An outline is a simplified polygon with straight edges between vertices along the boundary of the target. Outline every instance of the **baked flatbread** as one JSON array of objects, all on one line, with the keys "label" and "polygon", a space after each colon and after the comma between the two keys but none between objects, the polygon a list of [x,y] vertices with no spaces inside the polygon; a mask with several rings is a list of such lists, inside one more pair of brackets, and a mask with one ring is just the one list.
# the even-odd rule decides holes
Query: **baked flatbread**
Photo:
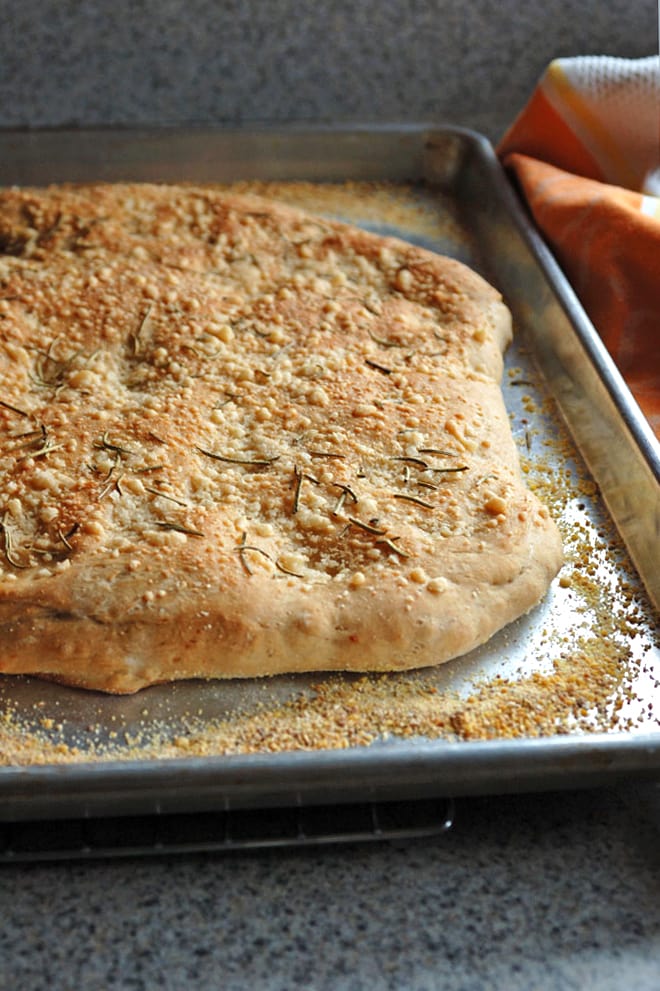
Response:
[{"label": "baked flatbread", "polygon": [[547,511],[523,484],[501,394],[502,353],[511,336],[510,315],[494,288],[465,266],[412,245],[335,223],[268,200],[189,186],[100,185],[4,191],[0,198],[0,671],[37,674],[93,689],[127,694],[149,684],[184,678],[248,677],[309,670],[387,671],[437,664],[470,650],[540,601],[561,563],[560,539]]}]

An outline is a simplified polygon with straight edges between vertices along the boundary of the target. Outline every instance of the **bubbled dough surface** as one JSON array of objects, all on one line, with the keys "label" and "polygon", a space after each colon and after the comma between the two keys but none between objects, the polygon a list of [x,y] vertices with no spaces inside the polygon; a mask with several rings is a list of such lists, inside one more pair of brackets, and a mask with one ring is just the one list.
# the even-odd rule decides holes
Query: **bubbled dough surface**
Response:
[{"label": "bubbled dough surface", "polygon": [[0,196],[0,406],[4,557],[0,579],[0,669],[39,674],[118,693],[177,678],[248,676],[308,670],[394,670],[439,663],[466,652],[538,602],[561,564],[560,538],[544,507],[523,484],[499,386],[503,352],[511,336],[510,316],[496,291],[464,265],[401,242],[325,220],[270,201],[193,187],[118,185],[7,191]]}]

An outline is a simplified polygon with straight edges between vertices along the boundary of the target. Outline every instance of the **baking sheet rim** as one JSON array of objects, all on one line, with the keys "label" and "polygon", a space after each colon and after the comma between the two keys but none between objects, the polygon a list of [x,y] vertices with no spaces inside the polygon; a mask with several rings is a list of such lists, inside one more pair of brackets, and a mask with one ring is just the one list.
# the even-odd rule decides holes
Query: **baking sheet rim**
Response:
[{"label": "baking sheet rim", "polygon": [[[299,800],[312,800],[320,782],[312,780],[321,770],[339,780],[347,771],[367,768],[372,773],[358,782],[327,784],[338,800],[350,800],[366,788],[388,790],[410,784],[411,765],[416,768],[414,788],[428,787],[436,794],[482,792],[488,783],[488,790],[546,789],[553,782],[589,784],[620,774],[657,774],[660,770],[660,734],[633,734],[618,730],[610,733],[478,741],[396,741],[396,748],[381,743],[347,750],[104,761],[0,767],[0,799],[7,803],[0,813],[0,818],[11,819],[20,806],[19,818],[50,816],[59,801],[69,808],[78,805],[91,809],[105,805],[112,798],[101,789],[124,778],[124,790],[135,778],[138,791],[148,785],[180,794],[181,778],[192,778],[191,787],[210,774],[213,794],[241,803],[259,783],[263,798],[296,794]],[[354,125],[303,125],[216,129],[230,141],[231,135],[283,137],[288,134],[346,136],[374,133],[392,137],[452,136],[472,145],[472,151],[481,157],[500,199],[562,306],[610,391],[614,389],[618,407],[656,476],[660,477],[660,444],[650,439],[648,426],[618,372],[568,284],[516,198],[487,138],[466,128],[431,124]],[[204,133],[202,128],[85,128],[88,137],[101,131],[137,140],[144,134]],[[32,130],[28,132],[0,131],[0,139],[21,133],[37,140],[44,131]],[[81,133],[67,128],[47,130],[61,136]],[[158,803],[152,794],[145,795],[143,804]],[[48,795],[36,796],[31,789],[45,789]],[[300,772],[312,769],[306,780],[302,781]],[[581,314],[580,326],[575,327],[574,314]],[[40,800],[47,802],[39,816]],[[21,794],[24,785],[32,794]],[[397,770],[400,778],[390,780]]]},{"label": "baking sheet rim", "polygon": [[449,741],[405,741],[388,750],[388,743],[343,750],[201,757],[88,763],[61,767],[54,765],[3,768],[0,777],[0,821],[71,817],[201,811],[210,808],[255,808],[399,798],[457,796],[556,790],[612,784],[630,776],[657,779],[660,774],[660,734],[642,734],[621,739],[616,734],[600,733],[583,737],[555,736],[511,740]]}]

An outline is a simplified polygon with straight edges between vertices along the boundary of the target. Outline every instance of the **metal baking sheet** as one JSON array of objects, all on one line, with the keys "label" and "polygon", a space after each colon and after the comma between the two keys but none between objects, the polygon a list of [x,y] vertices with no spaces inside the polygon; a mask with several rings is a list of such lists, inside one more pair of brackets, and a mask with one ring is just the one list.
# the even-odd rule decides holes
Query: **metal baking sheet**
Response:
[{"label": "metal baking sheet", "polygon": [[[269,185],[266,190],[383,233],[393,233],[469,263],[497,285],[513,312],[517,339],[507,355],[503,390],[526,472],[543,493],[562,488],[558,505],[565,533],[579,532],[583,565],[587,546],[590,597],[582,595],[567,569],[540,606],[468,656],[423,674],[434,692],[467,697],[485,682],[547,676],[560,643],[565,654],[582,649],[584,637],[619,636],[617,629],[599,629],[604,609],[630,620],[628,670],[610,699],[619,716],[610,729],[590,731],[588,705],[573,727],[537,737],[533,729],[508,740],[505,725],[484,740],[389,736],[366,745],[307,750],[287,747],[276,752],[193,755],[116,747],[111,742],[144,739],[152,727],[168,739],[225,719],[312,696],[320,676],[157,686],[130,697],[109,697],[22,678],[0,679],[0,709],[49,743],[69,748],[70,761],[0,766],[0,820],[275,806],[565,787],[660,773],[660,726],[652,706],[660,679],[660,654],[656,611],[660,598],[660,448],[562,274],[528,220],[485,138],[462,129],[413,126],[376,128],[290,128],[247,132],[196,128],[185,130],[24,131],[0,134],[0,185],[103,180],[306,183],[303,189]],[[91,759],[100,743],[110,748],[103,760]]]}]

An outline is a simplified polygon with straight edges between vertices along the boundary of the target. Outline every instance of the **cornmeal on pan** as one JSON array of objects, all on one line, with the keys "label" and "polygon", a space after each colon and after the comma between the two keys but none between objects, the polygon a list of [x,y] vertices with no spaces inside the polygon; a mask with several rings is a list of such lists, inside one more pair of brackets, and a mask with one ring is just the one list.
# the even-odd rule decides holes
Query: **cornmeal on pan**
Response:
[{"label": "cornmeal on pan", "polygon": [[546,509],[523,484],[500,388],[502,354],[512,334],[509,313],[495,289],[462,264],[392,238],[382,237],[267,200],[190,186],[98,185],[6,190],[0,197],[0,671],[37,675],[119,694],[173,679],[247,677],[311,670],[388,671],[439,664],[471,649],[540,601],[561,564],[559,534]]}]

